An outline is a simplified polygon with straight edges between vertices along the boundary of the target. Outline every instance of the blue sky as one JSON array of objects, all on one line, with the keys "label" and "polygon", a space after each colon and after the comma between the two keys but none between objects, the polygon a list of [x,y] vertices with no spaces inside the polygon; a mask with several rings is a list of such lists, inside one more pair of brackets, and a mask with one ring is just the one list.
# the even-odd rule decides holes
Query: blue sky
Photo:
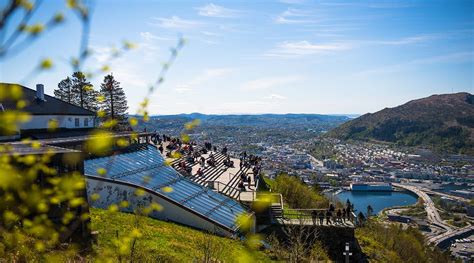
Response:
[{"label": "blue sky", "polygon": [[[162,64],[169,56],[169,48],[175,45],[180,35],[187,39],[187,43],[166,76],[164,84],[150,97],[150,113],[155,114],[168,114],[188,112],[217,113],[367,113],[399,105],[409,100],[436,94],[466,91],[474,94],[474,1],[315,1],[307,0],[255,1],[209,1],[97,0],[94,5],[90,43],[93,54],[87,61],[85,70],[93,71],[104,64],[112,46],[119,46],[124,39],[136,43],[138,47],[110,63],[111,70],[124,89],[129,99],[130,113],[134,113],[148,86],[155,81]],[[32,87],[37,83],[45,84],[46,93],[51,94],[59,81],[72,73],[67,60],[78,53],[80,34],[80,23],[64,5],[64,1],[49,0],[44,2],[33,18],[31,23],[44,21],[58,11],[66,12],[66,20],[64,24],[48,32],[21,53],[1,61],[0,70],[1,81],[16,82]],[[36,66],[39,60],[47,57],[56,62],[53,69],[30,78],[24,79]],[[90,80],[97,89],[103,79],[102,75]],[[6,0],[0,0],[1,5],[5,6]]]}]

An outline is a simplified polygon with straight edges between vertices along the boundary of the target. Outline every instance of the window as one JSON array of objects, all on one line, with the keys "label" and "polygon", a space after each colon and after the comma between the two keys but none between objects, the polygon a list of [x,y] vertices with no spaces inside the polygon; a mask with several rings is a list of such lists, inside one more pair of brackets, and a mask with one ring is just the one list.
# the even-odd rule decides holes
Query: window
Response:
[{"label": "window", "polygon": [[89,120],[90,119],[86,118],[84,120],[84,126],[87,127],[89,126]]},{"label": "window", "polygon": [[80,122],[79,118],[75,118],[75,127],[79,127],[80,126]]}]

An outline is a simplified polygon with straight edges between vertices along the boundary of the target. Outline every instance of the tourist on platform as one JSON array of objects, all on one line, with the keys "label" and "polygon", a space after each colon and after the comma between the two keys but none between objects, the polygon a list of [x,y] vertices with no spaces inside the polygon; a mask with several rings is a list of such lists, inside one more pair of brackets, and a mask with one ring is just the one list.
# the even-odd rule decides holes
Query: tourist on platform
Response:
[{"label": "tourist on platform", "polygon": [[342,218],[344,223],[345,223],[347,215],[346,209],[344,207],[342,210]]},{"label": "tourist on platform", "polygon": [[329,210],[331,213],[335,211],[335,207],[332,203],[331,205],[330,203]]},{"label": "tourist on platform", "polygon": [[201,177],[205,174],[204,173],[200,167],[197,172],[197,175]]},{"label": "tourist on platform", "polygon": [[226,146],[224,146],[221,152],[222,154],[226,155],[227,154],[227,150],[228,150]]},{"label": "tourist on platform", "polygon": [[186,164],[185,161],[180,161],[179,166],[181,169],[185,169],[186,168]]},{"label": "tourist on platform", "polygon": [[327,225],[331,224],[331,222],[332,212],[329,210],[327,210],[326,215],[326,223]]},{"label": "tourist on platform", "polygon": [[324,212],[322,211],[320,211],[318,215],[319,219],[320,226],[321,225],[323,225],[324,221]]},{"label": "tourist on platform", "polygon": [[246,177],[245,173],[241,173],[241,180],[246,181]]},{"label": "tourist on platform", "polygon": [[160,143],[160,145],[158,149],[159,150],[162,155],[163,153],[164,149],[162,145]]},{"label": "tourist on platform", "polygon": [[347,219],[350,221],[354,220],[353,219],[352,211],[351,206],[352,205],[348,205],[346,208]]},{"label": "tourist on platform", "polygon": [[238,186],[240,190],[241,191],[245,191],[246,190],[245,187],[243,180],[241,180]]},{"label": "tourist on platform", "polygon": [[337,222],[342,223],[341,217],[342,215],[341,209],[338,209],[336,214],[337,218]]},{"label": "tourist on platform", "polygon": [[316,210],[312,210],[311,213],[311,214],[313,225],[316,225],[317,224],[317,220],[318,214]]},{"label": "tourist on platform", "polygon": [[259,174],[255,174],[257,175],[254,175],[254,186],[257,187],[257,182],[258,182],[260,178]]},{"label": "tourist on platform", "polygon": [[188,166],[185,166],[185,170],[188,175],[191,175],[192,171],[192,167]]},{"label": "tourist on platform", "polygon": [[249,189],[251,185],[251,176],[247,176],[247,181]]}]

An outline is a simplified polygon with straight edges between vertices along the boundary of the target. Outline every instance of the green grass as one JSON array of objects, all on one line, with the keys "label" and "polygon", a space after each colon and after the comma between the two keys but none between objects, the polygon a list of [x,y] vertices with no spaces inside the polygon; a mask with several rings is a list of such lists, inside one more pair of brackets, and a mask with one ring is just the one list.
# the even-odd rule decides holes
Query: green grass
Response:
[{"label": "green grass", "polygon": [[439,249],[427,246],[423,235],[416,229],[410,227],[406,229],[402,228],[399,224],[386,224],[374,220],[367,223],[364,227],[360,227],[355,230],[355,235],[363,252],[368,258],[369,262],[421,262],[431,262],[450,262],[449,253],[442,253]]},{"label": "green grass", "polygon": [[[195,261],[200,262],[204,256],[205,246],[212,248],[212,252],[209,256],[220,262],[246,262],[250,261],[257,262],[270,262],[269,257],[264,252],[248,249],[241,241],[209,234],[204,232],[180,225],[153,219],[148,217],[138,216],[131,214],[110,211],[92,208],[91,211],[92,231],[99,231],[98,238],[98,242],[93,247],[93,252],[86,256],[86,258],[95,260],[99,259],[110,259],[115,262],[119,260],[128,261],[132,260],[138,262],[148,261],[159,262],[191,262]],[[138,238],[135,244],[134,254],[131,258],[129,250],[120,258],[118,257],[121,245],[126,245],[132,243],[127,238],[136,226],[136,222],[138,222],[138,229],[142,236]],[[61,261],[71,258],[71,254],[55,252],[53,256]]]},{"label": "green grass", "polygon": [[265,176],[262,177],[262,178],[265,183],[261,188],[262,188],[262,191],[268,191],[274,187],[274,183],[275,181]]}]

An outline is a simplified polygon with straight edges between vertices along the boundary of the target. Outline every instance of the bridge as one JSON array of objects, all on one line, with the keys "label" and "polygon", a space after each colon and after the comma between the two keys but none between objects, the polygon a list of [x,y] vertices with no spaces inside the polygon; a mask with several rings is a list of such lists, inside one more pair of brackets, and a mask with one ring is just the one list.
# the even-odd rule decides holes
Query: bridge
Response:
[{"label": "bridge", "polygon": [[439,247],[443,247],[447,245],[445,243],[457,237],[460,237],[465,235],[466,234],[473,233],[474,231],[474,225],[470,225],[465,227],[450,231],[448,231],[442,234],[432,237],[428,239],[428,243],[433,244]]},{"label": "bridge", "polygon": [[414,193],[420,198],[424,201],[425,207],[425,209],[427,213],[427,218],[430,223],[443,229],[447,231],[451,231],[453,228],[449,225],[444,222],[440,216],[434,204],[434,203],[428,195],[424,191],[419,188],[415,186],[399,184],[400,183],[393,183],[392,185],[396,187],[404,189]]},{"label": "bridge", "polygon": [[[394,183],[392,185],[400,188],[405,189],[414,193],[421,198],[422,198],[425,203],[425,208],[427,213],[428,221],[434,225],[442,228],[446,230],[445,232],[428,238],[427,243],[432,244],[439,247],[445,247],[447,242],[454,238],[462,236],[474,232],[474,225],[469,225],[462,228],[454,228],[450,225],[446,224],[441,218],[433,202],[426,192],[424,188],[409,185],[405,185]],[[459,198],[456,200],[460,200],[464,198]],[[431,193],[431,190],[426,191]]]},{"label": "bridge", "polygon": [[448,194],[435,191],[429,190],[431,189],[423,188],[419,188],[423,191],[429,194],[433,195],[437,195],[446,197],[457,201],[466,203],[470,202],[470,200],[465,198]]}]

